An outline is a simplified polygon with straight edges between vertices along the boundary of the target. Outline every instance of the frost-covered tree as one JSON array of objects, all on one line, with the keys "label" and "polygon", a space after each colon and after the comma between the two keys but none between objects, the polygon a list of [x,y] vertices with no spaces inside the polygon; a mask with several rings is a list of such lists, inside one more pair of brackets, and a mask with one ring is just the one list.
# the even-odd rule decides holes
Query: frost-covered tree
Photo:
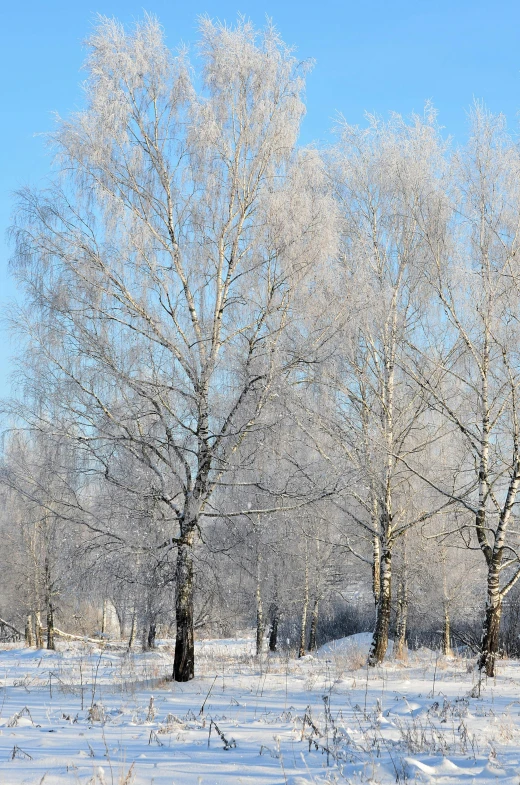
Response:
[{"label": "frost-covered tree", "polygon": [[[471,529],[484,558],[487,572],[487,598],[480,665],[488,675],[493,675],[499,640],[502,601],[520,577],[519,544],[514,523],[520,479],[520,425],[518,402],[520,387],[519,329],[520,277],[518,262],[520,221],[519,148],[506,131],[504,117],[492,115],[479,105],[473,108],[471,135],[468,145],[451,158],[450,182],[446,184],[446,204],[442,221],[422,227],[430,248],[429,284],[437,298],[441,311],[426,317],[422,343],[415,343],[415,379],[426,394],[430,407],[443,415],[450,440],[460,442],[462,458],[452,462],[450,475],[446,478],[446,466],[437,468],[436,477],[426,465],[417,470],[429,484],[473,518]],[[464,531],[469,532],[467,517],[462,522]]]},{"label": "frost-covered tree", "polygon": [[[31,406],[31,400],[52,399],[55,412],[53,427],[85,452],[85,478],[95,473],[142,501],[143,475],[147,480],[146,496],[159,506],[170,533],[163,546],[176,549],[176,637],[174,679],[182,682],[194,676],[193,605],[193,547],[205,516],[218,515],[212,504],[214,490],[258,426],[276,379],[300,361],[304,331],[292,330],[294,294],[302,298],[307,277],[319,275],[319,266],[330,250],[333,207],[324,195],[323,179],[316,152],[297,150],[305,71],[270,25],[260,33],[245,21],[232,28],[202,19],[199,49],[203,70],[194,78],[185,52],[174,54],[166,48],[158,21],[148,17],[128,33],[115,21],[102,18],[89,40],[84,109],[59,123],[51,138],[55,150],[56,176],[47,190],[21,192],[16,219],[14,270],[26,294],[26,306],[16,319],[27,347],[24,404],[17,412],[35,429],[47,418],[45,406]],[[141,469],[138,483],[121,470],[126,456]],[[38,391],[32,382],[37,367]],[[109,521],[100,526],[110,533]]]},{"label": "frost-covered tree", "polygon": [[434,113],[428,109],[424,118],[414,117],[410,123],[395,114],[387,123],[370,116],[367,128],[353,127],[342,121],[338,129],[340,140],[332,152],[330,169],[342,218],[342,242],[337,267],[337,281],[333,307],[337,309],[340,339],[323,375],[330,403],[313,413],[327,437],[328,447],[321,450],[332,467],[342,465],[346,481],[342,496],[346,516],[372,548],[373,584],[377,607],[376,625],[369,660],[372,665],[382,662],[387,648],[392,602],[392,561],[395,544],[409,528],[429,518],[436,510],[415,492],[413,476],[399,458],[425,448],[424,418],[427,405],[406,374],[407,345],[416,333],[419,312],[425,307],[424,267],[428,262],[428,248],[417,212],[427,213],[432,193],[436,192],[437,169],[442,157]]}]

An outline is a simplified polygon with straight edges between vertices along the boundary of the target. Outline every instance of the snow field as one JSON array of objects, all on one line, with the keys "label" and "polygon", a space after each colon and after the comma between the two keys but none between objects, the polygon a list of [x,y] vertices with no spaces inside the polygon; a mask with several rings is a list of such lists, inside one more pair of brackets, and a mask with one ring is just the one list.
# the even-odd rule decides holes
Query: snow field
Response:
[{"label": "snow field", "polygon": [[264,785],[322,785],[326,783],[361,783],[429,782],[441,785],[520,782],[520,663],[500,661],[496,680],[480,683],[472,661],[462,658],[447,659],[429,650],[410,652],[406,663],[390,660],[380,669],[366,669],[367,635],[341,640],[300,661],[282,655],[253,657],[253,640],[202,641],[197,644],[197,679],[184,685],[165,680],[171,671],[172,649],[166,642],[156,653],[128,654],[123,648],[68,645],[56,653],[6,647],[0,651],[0,785],[65,785]]}]

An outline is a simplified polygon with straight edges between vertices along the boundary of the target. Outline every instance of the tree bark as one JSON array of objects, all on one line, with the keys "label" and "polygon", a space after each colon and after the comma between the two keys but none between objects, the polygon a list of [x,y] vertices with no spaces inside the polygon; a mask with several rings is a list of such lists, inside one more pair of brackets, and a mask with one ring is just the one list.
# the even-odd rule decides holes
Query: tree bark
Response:
[{"label": "tree bark", "polygon": [[47,649],[55,650],[54,619],[54,610],[52,596],[52,583],[50,566],[48,558],[45,558],[44,566],[45,580],[45,596],[46,610],[47,632]]},{"label": "tree bark", "polygon": [[495,675],[495,661],[498,653],[499,645],[499,639],[500,623],[502,608],[502,599],[499,582],[500,578],[500,571],[501,553],[498,553],[489,566],[488,577],[486,612],[482,639],[481,654],[479,664],[480,669],[484,669],[487,676],[492,677]]},{"label": "tree bark", "polygon": [[269,644],[269,651],[276,652],[277,648],[278,627],[280,618],[278,584],[278,577],[277,572],[275,569],[274,582],[274,595],[269,611],[270,621]]},{"label": "tree bark", "polygon": [[443,575],[443,623],[442,646],[443,655],[448,656],[452,656],[451,638],[450,599],[448,590],[447,575],[447,567],[446,562],[447,558],[446,547],[443,543],[441,546],[441,559]]},{"label": "tree bark", "polygon": [[384,436],[386,448],[384,484],[384,499],[380,500],[378,507],[380,514],[379,547],[381,552],[380,565],[380,590],[376,616],[376,623],[368,660],[369,666],[376,666],[382,662],[387,652],[391,610],[392,546],[392,518],[393,485],[392,481],[394,466],[394,441],[393,437],[394,429],[393,415],[395,358],[397,321],[397,297],[398,289],[394,287],[388,320],[385,326],[384,355],[384,373],[382,401],[384,405]]},{"label": "tree bark", "polygon": [[115,610],[116,615],[119,628],[119,637],[124,639],[126,628],[126,611],[124,605],[122,605],[120,601],[116,601],[112,600],[113,606]]},{"label": "tree bark", "polygon": [[156,643],[156,625],[155,621],[151,621],[148,629],[147,640],[147,648],[150,650],[155,649]]},{"label": "tree bark", "polygon": [[51,650],[55,650],[55,642],[54,619],[54,611],[52,601],[49,601],[47,607],[47,649]]},{"label": "tree bark", "polygon": [[271,612],[271,622],[269,636],[269,649],[272,653],[277,651],[277,643],[279,620],[279,609],[277,604],[273,604]]},{"label": "tree bark", "polygon": [[257,534],[256,550],[257,548],[256,571],[256,647],[256,654],[257,656],[261,655],[263,647],[263,642],[265,630],[265,619],[263,609],[261,590],[261,564],[262,560],[260,548],[260,539]]},{"label": "tree bark", "polygon": [[193,601],[193,562],[192,547],[193,537],[191,533],[184,542],[178,546],[176,570],[176,637],[173,676],[174,681],[185,682],[194,678],[194,634]]},{"label": "tree bark", "polygon": [[391,579],[392,575],[391,566],[392,555],[390,547],[386,546],[383,550],[381,560],[381,590],[377,610],[376,623],[368,660],[369,666],[376,666],[382,662],[387,651],[391,610]]},{"label": "tree bark", "polygon": [[444,621],[443,630],[442,647],[442,651],[445,656],[452,656],[451,637],[450,617],[449,612],[449,604],[445,600],[444,607]]},{"label": "tree bark", "polygon": [[380,597],[381,581],[380,549],[380,541],[379,537],[376,533],[373,538],[373,552],[372,575],[372,584],[374,600],[376,608],[378,607]]},{"label": "tree bark", "polygon": [[406,634],[407,624],[408,602],[408,589],[407,584],[406,575],[405,573],[399,582],[398,589],[397,610],[396,637],[394,655],[396,659],[404,659],[406,650]]},{"label": "tree bark", "polygon": [[128,648],[130,651],[133,647],[135,642],[137,626],[137,613],[135,607],[132,614],[131,629],[128,644]]},{"label": "tree bark", "polygon": [[309,580],[308,557],[308,549],[306,541],[305,556],[304,587],[304,594],[302,612],[300,632],[300,638],[298,656],[300,658],[305,656],[306,630],[307,626],[307,617],[309,601]]},{"label": "tree bark", "polygon": [[314,600],[312,613],[311,617],[310,634],[309,636],[308,651],[314,651],[316,648],[316,639],[318,618],[319,608],[319,597],[320,596],[316,595]]},{"label": "tree bark", "polygon": [[402,539],[403,545],[403,563],[398,585],[397,602],[396,636],[394,652],[395,659],[403,659],[406,655],[406,637],[408,609],[408,564],[407,541],[406,531]]},{"label": "tree bark", "polygon": [[265,622],[261,594],[259,570],[257,575],[256,598],[256,654],[257,656],[261,655],[263,647],[263,641],[265,629]]},{"label": "tree bark", "polygon": [[107,598],[103,599],[102,614],[101,631],[104,635],[106,633],[107,625],[107,605],[108,607]]},{"label": "tree bark", "polygon": [[41,614],[39,610],[34,612],[35,626],[36,647],[39,649],[43,649],[44,645],[43,634],[43,629],[41,621]]},{"label": "tree bark", "polygon": [[28,613],[26,617],[25,630],[25,642],[27,647],[33,647],[34,643],[33,624],[32,614]]}]

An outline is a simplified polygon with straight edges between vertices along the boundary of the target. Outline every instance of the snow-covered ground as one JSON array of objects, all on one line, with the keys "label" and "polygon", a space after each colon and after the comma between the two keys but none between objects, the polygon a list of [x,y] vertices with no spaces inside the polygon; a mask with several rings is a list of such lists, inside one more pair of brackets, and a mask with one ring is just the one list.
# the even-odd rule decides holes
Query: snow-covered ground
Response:
[{"label": "snow-covered ground", "polygon": [[185,685],[167,682],[173,651],[166,643],[155,653],[129,655],[115,648],[97,649],[86,644],[68,645],[57,653],[11,648],[0,650],[0,785],[86,783],[93,785],[290,785],[337,783],[431,782],[440,785],[495,783],[518,785],[520,778],[520,663],[508,661],[499,662],[497,679],[480,684],[471,660],[446,658],[426,649],[409,655],[407,663],[389,661],[380,669],[367,669],[364,663],[369,637],[357,636],[322,649],[316,656],[297,661],[283,655],[254,659],[252,640],[205,641],[197,644],[197,679]]}]

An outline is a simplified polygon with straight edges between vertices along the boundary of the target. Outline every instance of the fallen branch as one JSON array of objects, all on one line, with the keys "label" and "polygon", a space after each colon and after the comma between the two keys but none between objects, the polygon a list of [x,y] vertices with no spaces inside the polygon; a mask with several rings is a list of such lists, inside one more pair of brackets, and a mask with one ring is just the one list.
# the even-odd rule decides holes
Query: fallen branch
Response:
[{"label": "fallen branch", "polygon": [[24,638],[24,633],[15,628],[14,626],[1,618],[0,619],[0,625],[6,626],[8,628],[22,638]]},{"label": "fallen branch", "polygon": [[90,638],[86,636],[77,635],[63,632],[57,628],[54,628],[54,634],[65,639],[75,640],[80,641],[92,643],[99,644],[107,645],[108,642],[103,638]]}]

